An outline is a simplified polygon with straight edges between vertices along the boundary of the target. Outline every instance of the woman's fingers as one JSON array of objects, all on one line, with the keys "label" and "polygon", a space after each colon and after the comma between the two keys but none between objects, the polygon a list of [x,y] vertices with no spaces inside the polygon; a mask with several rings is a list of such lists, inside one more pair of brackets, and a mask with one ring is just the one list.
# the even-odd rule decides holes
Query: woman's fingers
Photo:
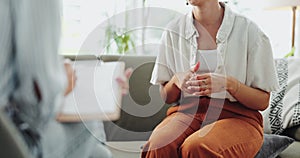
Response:
[{"label": "woman's fingers", "polygon": [[221,75],[210,73],[206,73],[208,74],[197,74],[192,77],[191,78],[191,79],[186,82],[187,88],[189,90],[194,92],[191,94],[198,95],[208,95],[212,93],[215,93],[220,92],[225,90],[226,80],[225,79],[226,77]]},{"label": "woman's fingers", "polygon": [[126,72],[124,73],[126,78],[129,79],[132,74],[133,70],[132,68],[128,68],[124,71]]},{"label": "woman's fingers", "polygon": [[183,86],[182,91],[188,93],[189,94],[193,94],[195,92],[193,91],[187,87],[184,87]]},{"label": "woman's fingers", "polygon": [[210,85],[210,81],[208,79],[204,79],[202,80],[190,80],[185,83],[189,86],[201,86]]},{"label": "woman's fingers", "polygon": [[194,92],[193,95],[198,96],[206,96],[211,94],[212,93],[211,89],[205,89],[207,90],[196,92]]},{"label": "woman's fingers", "polygon": [[203,74],[198,74],[193,77],[197,80],[201,80],[211,78],[213,74],[211,73],[207,73]]},{"label": "woman's fingers", "polygon": [[72,91],[76,83],[77,77],[75,72],[70,63],[66,61],[64,64],[65,69],[67,78],[67,87],[66,87],[64,95],[66,96],[67,95]]},{"label": "woman's fingers", "polygon": [[127,82],[127,80],[125,80],[121,77],[117,77],[116,80],[118,84],[119,84],[122,89],[122,95],[126,95],[128,93],[129,85]]},{"label": "woman's fingers", "polygon": [[199,61],[192,67],[191,67],[190,71],[193,73],[197,72],[199,70],[200,66],[200,62]]},{"label": "woman's fingers", "polygon": [[184,78],[182,83],[181,84],[181,90],[190,94],[191,94],[194,92],[192,91],[189,89],[188,90],[189,85],[187,83],[189,79],[190,81],[190,79],[192,75],[193,74],[188,73]]},{"label": "woman's fingers", "polygon": [[203,90],[211,89],[211,86],[209,85],[205,85],[201,86],[190,86],[186,89],[188,89],[194,92],[205,91]]},{"label": "woman's fingers", "polygon": [[129,68],[125,70],[124,75],[124,76],[117,77],[116,80],[118,84],[119,84],[122,89],[122,95],[126,95],[127,94],[129,89],[129,85],[128,81],[129,79],[132,74],[133,70],[132,68]]}]

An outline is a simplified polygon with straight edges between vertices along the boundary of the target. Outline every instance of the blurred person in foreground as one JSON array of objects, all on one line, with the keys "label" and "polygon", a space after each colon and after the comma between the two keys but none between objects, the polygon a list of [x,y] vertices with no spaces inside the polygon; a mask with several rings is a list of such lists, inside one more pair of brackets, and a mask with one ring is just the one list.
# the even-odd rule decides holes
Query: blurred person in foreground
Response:
[{"label": "blurred person in foreground", "polygon": [[[70,64],[66,63],[64,64],[58,55],[60,39],[61,25],[61,0],[0,0],[0,56],[0,107],[8,106],[7,112],[22,134],[33,156],[33,157],[54,158],[70,157],[71,158],[86,158],[91,157],[106,158],[113,157],[105,145],[105,136],[103,124],[99,121],[80,123],[60,123],[55,120],[55,115],[65,95],[71,92],[76,80],[74,72]],[[124,80],[118,79],[118,81],[124,88],[128,88]],[[99,140],[96,139],[91,133],[95,134]],[[128,78],[131,72],[126,72]],[[88,130],[93,128],[93,132]]]}]

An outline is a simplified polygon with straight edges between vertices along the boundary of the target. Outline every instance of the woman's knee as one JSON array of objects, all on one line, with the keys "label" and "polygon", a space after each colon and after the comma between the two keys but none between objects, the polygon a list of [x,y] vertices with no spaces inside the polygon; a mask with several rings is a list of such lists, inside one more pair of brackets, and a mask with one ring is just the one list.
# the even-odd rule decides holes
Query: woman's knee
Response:
[{"label": "woman's knee", "polygon": [[169,143],[165,143],[164,140],[165,139],[149,139],[146,145],[144,146],[148,148],[148,150],[158,150],[156,149],[166,150],[168,151],[175,150],[177,149],[179,145],[174,141]]},{"label": "woman's knee", "polygon": [[214,148],[218,145],[209,140],[198,138],[197,139],[193,138],[187,138],[181,146],[180,149],[180,153],[182,158],[200,157],[200,158],[204,157],[208,157],[215,158],[222,157],[219,153],[219,152],[217,148]]},{"label": "woman's knee", "polygon": [[224,141],[225,142],[216,141],[212,139],[207,138],[193,135],[193,136],[188,137],[181,146],[179,151],[182,158],[188,158],[197,157],[201,158],[204,157],[217,158],[224,157],[228,158],[233,157],[252,157],[256,154],[260,147],[261,142],[260,138],[256,138],[256,139],[250,142],[247,141],[243,143],[244,142],[236,143],[231,143]]},{"label": "woman's knee", "polygon": [[163,139],[159,140],[155,139],[156,140],[151,139],[153,140],[150,139],[144,146],[143,148],[142,155],[143,158],[146,157],[153,157],[160,158],[169,157],[176,158],[178,154],[178,149],[179,145],[175,142],[172,142],[168,144],[165,144],[163,141]]}]

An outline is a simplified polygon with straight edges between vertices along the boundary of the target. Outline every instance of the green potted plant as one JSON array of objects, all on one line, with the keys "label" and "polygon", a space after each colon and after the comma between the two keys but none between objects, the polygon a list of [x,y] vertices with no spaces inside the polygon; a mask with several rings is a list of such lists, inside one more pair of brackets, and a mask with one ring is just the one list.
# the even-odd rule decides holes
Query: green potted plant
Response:
[{"label": "green potted plant", "polygon": [[[133,37],[133,33],[129,32],[128,29],[127,25],[128,21],[128,15],[127,11],[125,11],[125,17],[124,21],[125,23],[125,27],[116,27],[115,25],[111,24],[111,22],[112,21],[108,20],[108,24],[106,28],[105,35],[106,52],[108,53],[112,53],[117,52],[120,54],[128,54],[130,49],[134,51],[130,51],[132,53],[136,53],[135,47],[135,43]],[[112,46],[116,46],[117,47],[113,49],[115,49],[118,51],[112,51]],[[127,10],[127,4],[125,9],[126,10]],[[114,16],[111,18],[115,18]]]},{"label": "green potted plant", "polygon": [[133,53],[135,53],[135,45],[133,38],[133,36],[129,33],[131,32],[126,32],[126,31],[119,33],[115,30],[118,30],[113,28],[115,27],[109,26],[108,26],[106,30],[106,40],[105,40],[107,45],[106,47],[106,51],[107,53],[111,53],[112,44],[115,44],[117,48],[116,48],[118,53],[120,54],[124,54],[128,53],[130,49],[132,49],[134,50]]}]

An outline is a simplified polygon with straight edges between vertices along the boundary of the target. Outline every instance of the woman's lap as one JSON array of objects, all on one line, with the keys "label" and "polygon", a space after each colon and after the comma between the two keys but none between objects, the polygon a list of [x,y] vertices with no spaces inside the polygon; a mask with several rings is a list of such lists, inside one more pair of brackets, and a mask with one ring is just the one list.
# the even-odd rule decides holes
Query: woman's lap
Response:
[{"label": "woman's lap", "polygon": [[178,146],[183,143],[186,137],[198,130],[200,126],[200,123],[196,120],[194,119],[192,115],[179,112],[175,112],[177,113],[173,113],[166,118],[155,128],[150,137],[148,142],[144,147],[142,154],[142,157],[168,157],[177,158],[178,154],[177,153]]},{"label": "woman's lap", "polygon": [[[191,155],[195,154],[199,157],[201,154],[215,156],[219,154],[223,155],[226,157],[232,157],[235,155],[247,155],[245,157],[256,154],[263,142],[262,130],[258,130],[260,125],[258,123],[256,128],[246,120],[250,118],[227,118],[219,120],[212,124],[207,125],[201,129],[200,128],[202,121],[194,117],[190,114],[185,114],[181,112],[175,112],[170,115],[156,127],[144,149],[142,157],[164,157],[168,156],[177,157],[188,157]],[[203,151],[196,150],[200,148]]]},{"label": "woman's lap", "polygon": [[170,115],[165,119],[156,127],[152,133],[152,134],[149,139],[150,142],[152,142],[152,147],[150,148],[161,148],[172,143],[181,144],[184,140],[187,137],[191,134],[198,130],[200,126],[200,123],[196,120],[191,115],[182,113],[181,112],[177,112]]},{"label": "woman's lap", "polygon": [[208,155],[212,155],[215,157],[239,157],[248,158],[254,157],[259,150],[263,142],[263,136],[260,130],[259,132],[256,127],[249,123],[245,120],[238,118],[227,118],[225,119],[219,120],[214,123],[207,125],[201,129],[189,136],[180,147],[181,154],[183,157],[187,157],[195,155],[202,157]]}]

